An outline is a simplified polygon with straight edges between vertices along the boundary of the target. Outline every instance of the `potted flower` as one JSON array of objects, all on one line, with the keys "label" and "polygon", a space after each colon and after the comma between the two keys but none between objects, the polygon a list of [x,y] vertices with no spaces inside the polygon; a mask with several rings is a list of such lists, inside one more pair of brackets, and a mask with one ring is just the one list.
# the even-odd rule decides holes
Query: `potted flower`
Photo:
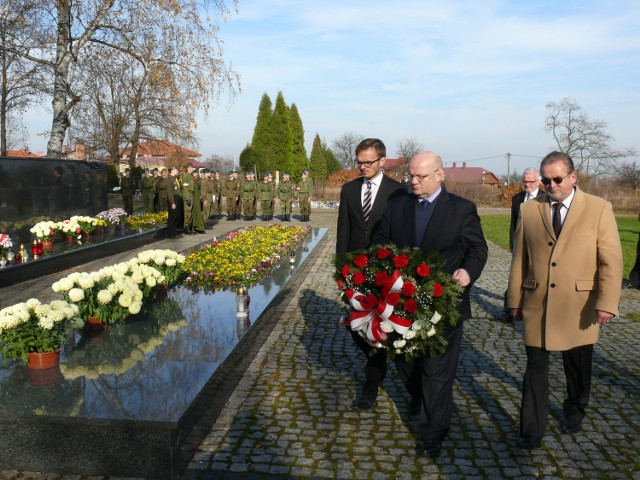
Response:
[{"label": "potted flower", "polygon": [[81,234],[85,236],[91,235],[97,227],[97,219],[93,217],[85,216],[74,216],[70,218],[70,222],[76,222],[81,230]]},{"label": "potted flower", "polygon": [[57,228],[57,223],[52,221],[42,221],[35,224],[30,230],[31,233],[34,234],[37,239],[41,241],[47,246],[46,244],[53,241]]},{"label": "potted flower", "polygon": [[139,253],[137,259],[139,263],[149,265],[161,272],[164,277],[163,285],[171,285],[177,282],[185,273],[181,267],[187,257],[174,251],[167,249],[162,250],[158,249],[153,250],[147,250]]},{"label": "potted flower", "polygon": [[96,216],[96,218],[102,220],[106,223],[105,232],[107,234],[113,233],[112,230],[116,225],[122,225],[126,218],[126,213],[123,209],[119,208],[115,208],[100,212]]},{"label": "potted flower", "polygon": [[74,237],[81,235],[82,230],[79,224],[75,220],[69,219],[57,223],[55,226],[56,230],[59,231],[62,236],[70,242]]},{"label": "potted flower", "polygon": [[7,234],[0,234],[0,267],[5,266],[7,261],[5,257],[6,254],[13,245],[10,236]]},{"label": "potted flower", "polygon": [[53,367],[58,364],[60,347],[66,342],[65,330],[68,324],[73,320],[72,326],[79,327],[82,321],[78,319],[79,310],[76,306],[61,300],[55,300],[48,304],[43,304],[38,300],[33,298],[0,310],[0,354],[4,359],[25,360],[29,368],[41,369]]}]

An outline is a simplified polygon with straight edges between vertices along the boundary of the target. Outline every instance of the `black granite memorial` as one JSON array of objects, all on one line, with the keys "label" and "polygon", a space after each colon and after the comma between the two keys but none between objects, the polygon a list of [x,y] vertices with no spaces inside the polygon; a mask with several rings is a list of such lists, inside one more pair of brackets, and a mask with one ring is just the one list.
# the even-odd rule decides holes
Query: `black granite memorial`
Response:
[{"label": "black granite memorial", "polygon": [[149,478],[176,478],[186,466],[200,437],[208,428],[198,424],[203,415],[211,415],[211,404],[224,404],[249,362],[248,353],[257,349],[273,327],[265,324],[261,313],[283,295],[285,285],[326,233],[326,229],[312,229],[304,246],[287,258],[257,285],[248,289],[237,288],[219,291],[193,286],[177,286],[163,293],[139,315],[122,325],[92,335],[76,336],[64,348],[59,367],[35,373],[17,361],[0,368],[0,468],[87,475],[131,476]]}]

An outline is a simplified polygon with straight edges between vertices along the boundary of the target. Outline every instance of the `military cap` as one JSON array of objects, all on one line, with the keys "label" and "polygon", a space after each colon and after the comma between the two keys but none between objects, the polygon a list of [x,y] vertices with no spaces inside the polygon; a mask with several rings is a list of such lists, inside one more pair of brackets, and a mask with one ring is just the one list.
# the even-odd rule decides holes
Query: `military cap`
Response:
[{"label": "military cap", "polygon": [[236,172],[234,171],[236,170],[229,170],[228,173],[230,175]]},{"label": "military cap", "polygon": [[289,175],[291,174],[287,171],[285,171],[284,170],[283,175]]},{"label": "military cap", "polygon": [[301,173],[306,174],[307,174],[310,172],[306,169]]},{"label": "military cap", "polygon": [[267,177],[271,174],[268,172],[267,172],[263,174],[263,178],[266,177]]},{"label": "military cap", "polygon": [[202,171],[202,173],[211,173],[209,169],[208,168],[204,168]]}]

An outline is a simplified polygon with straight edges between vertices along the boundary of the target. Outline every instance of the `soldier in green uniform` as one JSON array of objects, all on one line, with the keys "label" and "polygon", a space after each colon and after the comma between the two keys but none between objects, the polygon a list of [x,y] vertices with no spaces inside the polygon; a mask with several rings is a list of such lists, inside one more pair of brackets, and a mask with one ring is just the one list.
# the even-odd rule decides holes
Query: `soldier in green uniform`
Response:
[{"label": "soldier in green uniform", "polygon": [[190,163],[185,167],[186,171],[182,174],[182,187],[181,194],[183,202],[184,219],[183,223],[186,234],[194,234],[193,229],[193,211],[194,201],[195,181],[193,173],[194,169],[193,165]]},{"label": "soldier in green uniform", "polygon": [[256,183],[252,178],[252,172],[248,171],[245,174],[245,179],[242,183],[242,209],[245,221],[255,220],[256,212],[256,203],[257,187]]},{"label": "soldier in green uniform", "polygon": [[130,175],[130,170],[127,166],[124,171],[120,184],[121,188],[121,192],[123,200],[123,207],[125,211],[128,215],[133,215],[133,197],[135,193],[135,181]]},{"label": "soldier in green uniform", "polygon": [[159,212],[167,211],[167,202],[166,181],[168,174],[167,169],[163,168],[161,171],[160,177],[157,180],[156,185],[156,189],[157,207],[156,211]]},{"label": "soldier in green uniform", "polygon": [[154,199],[156,191],[156,181],[154,177],[150,175],[150,171],[148,168],[144,170],[141,187],[144,207],[146,212],[153,213],[154,211]]},{"label": "soldier in green uniform", "polygon": [[220,174],[216,169],[212,174],[211,179],[213,194],[211,208],[211,217],[216,220],[220,218],[221,210],[222,187],[223,185],[220,179]]},{"label": "soldier in green uniform", "polygon": [[280,204],[280,207],[283,221],[290,221],[292,199],[295,192],[295,185],[291,181],[289,172],[284,171],[282,180],[279,183],[277,189],[277,193]]},{"label": "soldier in green uniform", "polygon": [[214,186],[212,182],[211,173],[209,169],[205,168],[202,172],[203,177],[201,180],[201,184],[200,197],[202,205],[202,214],[204,223],[206,227],[206,225],[211,215],[214,193]]},{"label": "soldier in green uniform", "polygon": [[263,181],[258,186],[258,196],[261,207],[262,219],[266,221],[273,219],[273,203],[275,195],[275,190],[272,182],[269,181],[270,174],[268,172],[263,175]]},{"label": "soldier in green uniform", "polygon": [[193,175],[194,190],[193,195],[192,222],[192,232],[202,234],[206,233],[206,229],[203,218],[200,197],[201,199],[202,178],[200,172],[194,172]]},{"label": "soldier in green uniform", "polygon": [[227,220],[234,220],[239,218],[239,206],[238,204],[241,192],[240,189],[240,183],[237,178],[237,172],[234,170],[230,170],[228,179],[224,184],[222,192],[223,196],[226,198]]},{"label": "soldier in green uniform", "polygon": [[151,170],[150,169],[151,176],[154,178],[155,182],[154,190],[153,211],[157,213],[157,212],[161,211],[159,209],[159,199],[158,195],[157,188],[158,183],[160,183],[162,179],[159,172],[159,170],[157,167]]},{"label": "soldier in green uniform", "polygon": [[309,176],[309,172],[305,169],[302,173],[302,178],[300,184],[296,189],[300,207],[301,221],[306,222],[310,220],[311,206],[311,202],[313,191],[313,180]]}]

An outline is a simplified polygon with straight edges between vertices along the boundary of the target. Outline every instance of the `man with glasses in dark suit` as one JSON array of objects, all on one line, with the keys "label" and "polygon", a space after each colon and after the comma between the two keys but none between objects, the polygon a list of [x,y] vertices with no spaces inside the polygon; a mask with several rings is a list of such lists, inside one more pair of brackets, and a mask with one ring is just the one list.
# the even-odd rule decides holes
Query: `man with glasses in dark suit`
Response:
[{"label": "man with glasses in dark suit", "polygon": [[[401,184],[382,173],[386,158],[386,148],[383,142],[376,138],[366,138],[356,147],[355,153],[361,177],[346,183],[341,190],[337,228],[336,253],[338,260],[349,252],[369,247],[372,232],[379,222],[384,212],[389,199],[407,193]],[[368,410],[374,406],[377,398],[379,386],[387,372],[386,355],[382,349],[372,347],[369,341],[348,328],[355,342],[367,357],[365,372],[365,382],[360,393],[351,406],[353,409]]]}]

